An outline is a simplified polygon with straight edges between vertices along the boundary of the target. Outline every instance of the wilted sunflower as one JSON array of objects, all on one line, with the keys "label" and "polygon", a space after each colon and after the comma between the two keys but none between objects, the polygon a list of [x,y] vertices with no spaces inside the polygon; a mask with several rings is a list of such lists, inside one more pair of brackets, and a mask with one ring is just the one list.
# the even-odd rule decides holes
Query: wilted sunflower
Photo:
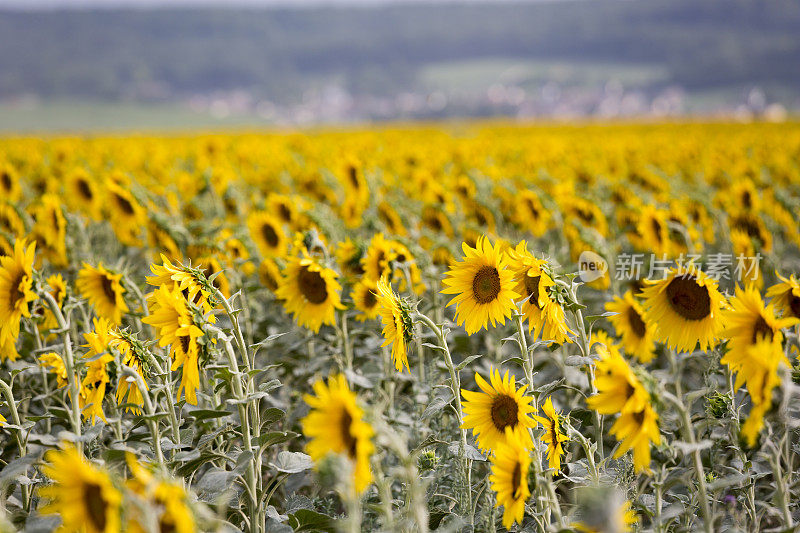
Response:
[{"label": "wilted sunflower", "polygon": [[499,443],[492,457],[491,474],[489,478],[492,490],[496,492],[496,507],[503,506],[504,510],[502,523],[506,529],[510,529],[515,522],[521,524],[525,514],[525,505],[531,494],[528,482],[528,476],[531,460],[528,447],[511,428],[506,428],[504,439]]},{"label": "wilted sunflower", "polygon": [[128,452],[126,459],[132,474],[126,485],[134,493],[149,503],[153,506],[158,514],[156,522],[152,517],[138,516],[135,512],[138,508],[134,506],[130,506],[133,515],[128,519],[127,530],[131,533],[144,533],[150,530],[143,525],[153,522],[157,525],[158,531],[163,532],[186,533],[194,533],[196,529],[195,520],[188,502],[189,496],[184,488],[177,482],[165,479],[156,479],[149,470],[138,462],[133,454]]},{"label": "wilted sunflower", "polygon": [[569,437],[563,433],[561,423],[562,417],[555,409],[552,403],[552,397],[549,397],[542,407],[542,410],[546,416],[533,415],[534,419],[544,426],[545,431],[540,440],[547,445],[547,454],[549,467],[554,470],[553,475],[560,471],[561,457],[565,453],[564,444],[569,441]]},{"label": "wilted sunflower", "polygon": [[276,296],[284,301],[284,305],[287,311],[293,314],[298,323],[316,333],[322,324],[333,325],[335,321],[335,309],[343,309],[340,298],[341,285],[336,281],[337,273],[333,270],[320,264],[303,249],[303,256],[290,258],[284,272]]},{"label": "wilted sunflower", "polygon": [[506,318],[510,318],[515,308],[514,300],[521,296],[514,290],[513,271],[506,268],[508,260],[500,250],[498,245],[493,246],[486,238],[481,237],[474,248],[469,247],[465,242],[462,246],[465,256],[463,260],[454,264],[443,281],[446,286],[440,293],[457,295],[447,305],[456,305],[456,321],[459,326],[464,325],[467,333],[471,335],[488,326],[489,321],[494,326],[505,323]]},{"label": "wilted sunflower", "polygon": [[715,345],[722,325],[721,312],[725,307],[725,298],[718,290],[717,282],[691,264],[670,269],[665,279],[656,281],[646,280],[649,286],[642,289],[641,293],[644,299],[644,320],[656,330],[656,339],[681,352],[692,352],[699,343],[701,350],[707,350]]},{"label": "wilted sunflower", "polygon": [[587,399],[587,405],[602,415],[621,414],[609,432],[622,442],[613,457],[618,458],[633,448],[635,471],[649,471],[650,457],[650,443],[660,444],[660,435],[657,423],[658,416],[652,407],[650,395],[622,356],[618,348],[611,344],[598,343],[597,351],[600,358],[596,363],[597,371],[594,381],[598,393]]},{"label": "wilted sunflower", "polygon": [[521,241],[516,248],[508,253],[510,269],[513,273],[515,285],[514,289],[523,299],[521,309],[528,321],[529,331],[533,331],[533,337],[555,342],[559,344],[564,343],[571,332],[566,323],[564,311],[560,304],[551,298],[550,290],[555,284],[549,273],[549,263],[545,260],[536,259],[527,249],[526,241]]},{"label": "wilted sunflower", "polygon": [[159,346],[171,346],[170,354],[173,360],[171,370],[181,369],[182,374],[180,386],[177,395],[179,399],[184,392],[187,402],[193,405],[197,405],[196,392],[199,388],[199,348],[197,340],[205,334],[194,322],[193,312],[183,294],[178,288],[164,285],[155,290],[150,297],[150,315],[141,320],[145,323],[151,325],[158,330],[159,338]]},{"label": "wilted sunflower", "polygon": [[304,435],[312,440],[306,445],[306,451],[317,464],[331,453],[344,455],[352,462],[355,492],[360,493],[371,483],[372,477],[369,465],[370,457],[375,449],[371,440],[374,432],[371,426],[363,420],[364,416],[363,410],[358,406],[356,394],[351,391],[343,375],[337,375],[329,378],[327,386],[322,379],[314,383],[313,388],[316,396],[305,394],[304,399],[312,410],[301,422]]},{"label": "wilted sunflower", "polygon": [[383,327],[382,333],[384,338],[383,346],[392,345],[392,356],[396,370],[402,372],[403,368],[410,370],[407,355],[407,348],[413,337],[413,324],[410,316],[411,308],[394,293],[386,278],[382,277],[377,284],[378,313],[380,314]]},{"label": "wilted sunflower", "polygon": [[21,317],[31,317],[29,303],[34,301],[38,298],[33,290],[33,267],[36,243],[26,246],[25,240],[17,240],[14,245],[13,256],[0,256],[0,341],[13,343],[19,335]]},{"label": "wilted sunflower", "polygon": [[114,326],[120,325],[122,321],[122,315],[128,312],[129,308],[126,304],[123,296],[126,291],[121,282],[122,274],[111,271],[105,268],[101,262],[96,268],[84,262],[83,267],[79,272],[76,282],[76,286],[81,295],[86,298],[93,307],[97,315],[108,320]]},{"label": "wilted sunflower", "polygon": [[352,289],[351,297],[354,303],[355,308],[360,312],[356,317],[357,320],[364,321],[376,318],[380,308],[377,293],[377,283],[363,277]]},{"label": "wilted sunflower", "polygon": [[800,318],[800,282],[791,274],[788,279],[776,273],[781,282],[770,287],[766,292],[766,296],[772,298],[771,304],[781,313],[783,317],[789,317]]},{"label": "wilted sunflower", "polygon": [[655,355],[654,327],[644,321],[644,310],[629,289],[622,297],[616,296],[612,302],[607,303],[605,307],[606,311],[616,313],[608,318],[615,329],[617,335],[621,337],[623,346],[626,352],[635,356],[641,363],[646,363],[652,360]]},{"label": "wilted sunflower", "polygon": [[38,357],[39,363],[42,367],[46,368],[56,376],[57,388],[65,387],[68,383],[68,374],[62,358],[60,355],[54,352],[50,352],[41,355]]},{"label": "wilted sunflower", "polygon": [[536,422],[530,415],[535,411],[531,404],[533,398],[525,394],[527,384],[517,389],[515,377],[508,372],[501,378],[499,370],[492,368],[490,372],[490,384],[476,372],[475,379],[482,392],[475,392],[463,389],[460,391],[466,401],[463,406],[464,416],[462,428],[472,429],[479,447],[486,452],[497,449],[498,443],[503,443],[507,437],[506,429],[509,428],[520,442],[529,449],[533,446],[529,430],[536,426]]},{"label": "wilted sunflower", "polygon": [[47,463],[42,468],[43,473],[53,480],[52,484],[39,489],[39,495],[50,501],[38,510],[44,514],[56,514],[61,517],[63,531],[82,531],[88,533],[116,533],[121,530],[120,513],[122,494],[114,486],[108,473],[87,462],[75,448],[71,446],[63,450],[52,450],[46,453]]},{"label": "wilted sunflower", "polygon": [[287,250],[288,240],[283,230],[280,220],[264,211],[252,211],[247,219],[247,224],[251,237],[264,257],[283,257]]}]

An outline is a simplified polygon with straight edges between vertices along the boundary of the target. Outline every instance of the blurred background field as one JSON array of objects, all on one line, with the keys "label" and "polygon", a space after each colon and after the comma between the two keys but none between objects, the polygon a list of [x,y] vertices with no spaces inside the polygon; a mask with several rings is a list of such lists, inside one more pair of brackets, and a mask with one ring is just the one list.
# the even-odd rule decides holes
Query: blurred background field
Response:
[{"label": "blurred background field", "polygon": [[68,0],[0,0],[0,130],[13,131],[81,129],[178,128],[300,125],[459,117],[509,117],[535,119],[700,116],[782,119],[800,108],[800,3],[793,0],[669,0],[591,0],[427,2],[362,0],[283,2],[273,0],[184,2]]}]

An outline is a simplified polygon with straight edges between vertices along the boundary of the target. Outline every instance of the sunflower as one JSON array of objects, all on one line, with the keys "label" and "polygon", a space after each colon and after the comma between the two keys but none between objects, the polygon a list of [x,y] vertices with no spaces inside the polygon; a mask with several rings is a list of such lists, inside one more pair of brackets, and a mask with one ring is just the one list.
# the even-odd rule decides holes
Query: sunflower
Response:
[{"label": "sunflower", "polygon": [[655,329],[656,340],[666,343],[670,348],[685,352],[693,351],[699,342],[700,350],[707,350],[716,344],[718,334],[722,326],[721,312],[726,306],[723,295],[719,291],[716,282],[693,264],[670,269],[665,279],[656,281],[646,280],[649,286],[642,289],[641,293],[644,299],[644,321]]},{"label": "sunflower", "polygon": [[650,443],[660,444],[660,435],[657,423],[658,416],[652,407],[650,395],[624,359],[616,346],[610,343],[599,343],[597,350],[600,359],[596,362],[597,372],[594,383],[598,393],[587,399],[587,405],[601,414],[608,415],[621,414],[609,432],[622,442],[613,457],[618,458],[633,448],[634,460],[634,468],[638,471],[649,471],[650,455]]},{"label": "sunflower", "polygon": [[284,305],[287,311],[293,314],[298,323],[316,333],[322,324],[334,325],[336,309],[343,309],[340,299],[341,286],[336,280],[338,274],[333,270],[320,264],[303,249],[303,256],[290,258],[285,269],[277,291],[276,296],[284,301]]},{"label": "sunflower", "polygon": [[62,358],[60,355],[54,352],[50,352],[41,355],[38,357],[39,363],[42,367],[50,370],[56,377],[57,387],[62,388],[68,384],[68,374]]},{"label": "sunflower", "polygon": [[[735,295],[730,301],[730,308],[722,312],[722,320],[725,325],[721,333],[721,337],[728,339],[728,351],[721,362],[730,365],[733,371],[738,371],[741,365],[737,362],[747,360],[747,351],[760,340],[766,340],[773,350],[782,351],[781,347],[783,338],[782,329],[792,326],[800,321],[792,317],[779,319],[775,317],[773,304],[765,305],[758,291],[752,287],[744,289],[736,286]],[[739,378],[745,380],[745,376]]]},{"label": "sunflower", "polygon": [[514,196],[514,205],[513,220],[519,227],[537,237],[543,236],[550,226],[551,222],[551,215],[543,206],[537,194],[533,191],[527,189],[523,189]]},{"label": "sunflower", "polygon": [[296,203],[291,197],[275,193],[270,193],[265,202],[268,212],[279,219],[283,223],[292,226],[296,223],[299,215],[297,210]]},{"label": "sunflower", "polygon": [[43,473],[53,480],[52,484],[39,489],[39,496],[49,499],[48,503],[39,509],[41,513],[59,515],[62,522],[62,529],[68,531],[84,531],[88,533],[115,533],[120,531],[120,510],[123,496],[114,486],[108,473],[88,463],[75,448],[71,446],[63,450],[52,450],[46,453],[47,463],[42,468]]},{"label": "sunflower", "polygon": [[489,320],[494,327],[497,323],[503,324],[516,308],[514,300],[521,295],[514,291],[513,272],[506,268],[508,261],[497,245],[494,248],[487,238],[481,237],[474,248],[469,247],[465,242],[462,246],[465,256],[463,260],[454,264],[443,281],[447,287],[440,293],[457,295],[447,305],[456,305],[456,321],[459,326],[464,325],[467,333],[471,335],[488,326]]},{"label": "sunflower", "polygon": [[554,475],[560,471],[561,459],[565,452],[563,444],[570,440],[562,431],[561,420],[561,416],[554,408],[552,402],[552,397],[549,397],[543,406],[542,410],[546,416],[533,415],[534,419],[544,426],[545,432],[540,439],[547,445],[547,455],[550,468],[554,470]]},{"label": "sunflower", "polygon": [[[165,286],[179,289],[187,300],[202,308],[205,313],[211,310],[211,295],[208,289],[202,284],[196,271],[179,263],[173,264],[165,255],[161,254],[162,265],[153,264],[149,267],[153,275],[146,278],[147,284],[158,287]],[[213,322],[213,314],[209,320]]]},{"label": "sunflower", "polygon": [[407,231],[401,218],[391,204],[385,201],[381,201],[377,207],[377,213],[379,218],[382,222],[390,235],[404,236],[407,235]]},{"label": "sunflower", "polygon": [[525,505],[531,494],[528,482],[528,476],[531,460],[527,443],[521,440],[519,435],[507,427],[502,441],[498,445],[492,457],[490,481],[492,490],[496,492],[496,507],[504,506],[503,525],[506,529],[510,529],[515,522],[521,524],[525,514]]},{"label": "sunflower", "polygon": [[351,295],[356,309],[361,312],[356,316],[356,320],[363,321],[373,319],[377,317],[380,309],[377,293],[377,283],[363,277],[353,288]]},{"label": "sunflower", "polygon": [[104,204],[107,211],[106,216],[108,220],[113,222],[112,227],[120,242],[127,246],[138,246],[142,243],[140,238],[142,227],[146,226],[146,210],[139,203],[130,192],[110,178],[106,182],[106,188],[107,200]]},{"label": "sunflower", "polygon": [[2,196],[10,202],[17,202],[20,198],[22,193],[19,181],[19,178],[13,166],[9,163],[0,162],[0,192],[2,192]]},{"label": "sunflower", "polygon": [[766,296],[772,298],[772,305],[781,313],[783,317],[789,317],[800,318],[800,281],[797,280],[794,275],[790,275],[787,279],[776,273],[781,282],[770,287],[766,292]]},{"label": "sunflower", "polygon": [[16,339],[10,336],[6,338],[1,336],[0,337],[0,361],[11,360],[9,361],[14,361],[19,358],[19,354],[16,348]]},{"label": "sunflower", "polygon": [[43,255],[56,266],[64,267],[68,264],[66,244],[66,235],[67,223],[63,213],[63,208],[60,197],[54,194],[45,194],[40,199],[31,209],[31,215],[35,222],[32,231],[33,238],[42,245]]},{"label": "sunflower", "polygon": [[247,224],[251,237],[264,257],[283,257],[286,253],[288,240],[283,230],[281,221],[265,211],[252,211],[247,219]]},{"label": "sunflower", "polygon": [[264,258],[258,268],[258,276],[262,285],[274,293],[278,288],[281,277],[280,268],[274,258]]},{"label": "sunflower", "polygon": [[755,447],[759,434],[764,424],[764,416],[772,406],[772,394],[774,389],[782,383],[778,370],[780,366],[790,366],[789,362],[779,345],[762,336],[754,344],[747,348],[746,353],[733,364],[723,358],[722,362],[729,365],[731,369],[737,371],[737,387],[743,382],[746,386],[752,402],[752,406],[747,419],[741,428],[741,432],[750,447]]},{"label": "sunflower", "polygon": [[222,293],[223,297],[227,298],[231,298],[230,282],[224,271],[225,269],[217,258],[211,254],[198,259],[198,267],[202,272],[206,279],[210,279],[212,275],[217,274],[210,283]]},{"label": "sunflower", "polygon": [[657,208],[649,204],[645,204],[637,215],[635,232],[629,233],[629,239],[636,250],[653,253],[660,256],[671,254],[671,247],[669,221],[669,212],[663,209]]},{"label": "sunflower", "polygon": [[196,340],[204,335],[203,331],[195,324],[192,310],[184,295],[178,287],[170,287],[166,285],[155,290],[150,297],[150,315],[142,319],[143,322],[152,326],[158,330],[160,346],[171,346],[170,354],[173,360],[171,370],[181,369],[182,373],[181,383],[177,394],[178,398],[184,392],[187,402],[193,405],[197,405],[196,392],[199,388],[199,370],[198,365],[200,349]]},{"label": "sunflower", "polygon": [[390,263],[394,259],[395,253],[391,242],[385,239],[383,233],[377,233],[373,237],[368,248],[362,256],[360,260],[363,273],[366,277],[376,280],[380,279],[383,275],[389,275],[392,271]]},{"label": "sunflower", "polygon": [[[46,282],[49,287],[49,291],[59,308],[62,307],[67,295],[67,288],[66,283],[61,274],[55,274],[47,277]],[[56,318],[49,306],[41,307],[38,315],[44,317],[39,327],[40,331],[45,332],[50,330],[57,329],[58,325]]]},{"label": "sunflower", "polygon": [[609,320],[614,327],[618,336],[622,337],[622,344],[626,352],[635,356],[641,363],[647,363],[655,357],[654,327],[643,320],[644,312],[641,306],[629,289],[622,297],[616,296],[612,302],[608,302],[605,307],[606,311],[617,314],[609,316]]},{"label": "sunflower", "polygon": [[33,290],[33,267],[36,243],[26,246],[25,240],[17,240],[14,245],[13,256],[0,256],[0,343],[9,342],[13,344],[19,334],[20,328],[20,321],[22,317],[31,317],[29,303],[34,301],[38,298]]},{"label": "sunflower", "polygon": [[403,368],[410,370],[407,357],[407,348],[413,337],[413,324],[410,314],[411,310],[407,303],[396,295],[387,281],[386,277],[382,277],[376,287],[377,291],[378,309],[383,326],[384,341],[381,347],[392,345],[392,357],[397,371],[402,372]]},{"label": "sunflower", "polygon": [[112,337],[109,322],[101,318],[94,320],[95,331],[83,334],[90,349],[83,357],[86,361],[86,374],[81,383],[80,396],[80,405],[84,418],[91,421],[94,426],[97,416],[105,422],[106,420],[102,406],[108,387],[113,380],[110,371],[109,364],[114,362],[114,356],[107,352],[108,347]]},{"label": "sunflower", "polygon": [[114,327],[122,323],[122,315],[129,311],[123,296],[126,291],[121,282],[122,274],[111,271],[105,268],[101,262],[96,268],[84,262],[82,268],[79,272],[76,282],[76,286],[81,295],[86,298],[94,308],[97,315],[108,320]]},{"label": "sunflower", "polygon": [[513,273],[515,285],[514,289],[523,299],[521,307],[522,312],[528,321],[529,331],[533,331],[533,337],[562,344],[568,339],[568,334],[572,334],[566,323],[564,309],[551,296],[551,289],[555,284],[550,274],[550,266],[547,261],[537,259],[528,252],[526,241],[521,241],[516,248],[508,253],[510,269]]},{"label": "sunflower", "polygon": [[67,175],[64,185],[66,197],[73,207],[81,211],[91,218],[98,219],[100,215],[100,205],[101,199],[95,182],[83,168],[77,168]]},{"label": "sunflower", "polygon": [[[195,520],[188,502],[189,497],[185,489],[177,482],[164,479],[156,479],[149,470],[138,462],[133,454],[128,451],[126,459],[132,474],[126,485],[131,491],[149,503],[154,507],[158,514],[156,523],[160,532],[190,533],[196,532]],[[139,516],[135,514],[136,507],[131,506],[130,510],[133,515],[128,519],[127,530],[133,533],[144,533],[149,530],[142,525],[152,521],[152,517]]]},{"label": "sunflower", "polygon": [[13,238],[18,238],[23,236],[25,232],[25,224],[22,218],[13,205],[5,202],[0,202],[0,236],[4,232]]},{"label": "sunflower", "polygon": [[358,278],[365,273],[361,264],[361,259],[365,252],[364,247],[355,243],[349,238],[336,244],[334,252],[338,266],[345,277],[348,279]]},{"label": "sunflower", "polygon": [[306,451],[317,464],[331,453],[345,455],[353,465],[354,486],[355,492],[360,493],[371,483],[372,477],[369,465],[370,457],[375,449],[371,440],[374,432],[371,426],[363,420],[365,412],[358,406],[356,394],[351,391],[343,375],[337,375],[329,378],[327,386],[321,379],[313,385],[315,396],[305,394],[304,399],[311,408],[311,412],[301,420],[302,429],[305,436],[312,440],[306,445]]},{"label": "sunflower", "polygon": [[490,384],[476,372],[475,379],[482,392],[475,392],[464,389],[460,390],[465,400],[463,408],[464,416],[462,428],[472,429],[479,447],[485,451],[495,450],[499,444],[506,441],[506,428],[511,429],[519,442],[528,448],[533,446],[529,430],[536,426],[536,421],[530,416],[535,410],[531,405],[532,397],[525,395],[527,384],[517,389],[515,377],[508,372],[501,378],[500,371],[493,367],[490,372]]}]

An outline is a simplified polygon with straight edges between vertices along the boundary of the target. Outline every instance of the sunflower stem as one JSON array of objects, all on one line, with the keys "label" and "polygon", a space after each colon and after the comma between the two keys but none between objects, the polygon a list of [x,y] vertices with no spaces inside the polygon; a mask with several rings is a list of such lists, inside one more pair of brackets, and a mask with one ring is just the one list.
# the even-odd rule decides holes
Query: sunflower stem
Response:
[{"label": "sunflower stem", "polygon": [[[580,347],[584,357],[590,357],[591,350],[590,339],[587,335],[585,324],[582,313],[580,309],[575,309],[573,313],[576,323],[576,328],[579,332]],[[595,437],[597,444],[597,449],[601,462],[604,458],[603,427],[602,417],[598,411],[593,410],[595,433]],[[595,383],[595,369],[594,364],[585,365],[588,379],[592,394],[596,394],[597,390]],[[578,302],[574,286],[569,286],[570,297],[576,302]]]},{"label": "sunflower stem", "polygon": [[[21,420],[19,415],[11,386],[0,378],[0,387],[6,399],[11,415],[12,421],[17,427],[14,432],[20,455],[20,458],[26,457],[27,453],[26,439],[23,436],[23,432]],[[28,485],[21,485],[21,493],[24,504],[25,511],[30,511],[30,494]]]},{"label": "sunflower stem", "polygon": [[414,322],[420,321],[430,328],[437,338],[445,358],[445,363],[450,374],[451,382],[451,391],[454,397],[460,434],[459,449],[459,459],[461,463],[463,489],[464,491],[462,505],[467,508],[463,509],[470,518],[470,525],[474,527],[474,509],[471,492],[471,460],[466,457],[467,437],[467,431],[463,426],[463,412],[460,393],[461,387],[459,375],[455,368],[443,330],[428,317],[422,313],[416,311],[412,317]]},{"label": "sunflower stem", "polygon": [[346,310],[339,311],[340,319],[340,327],[338,331],[340,335],[342,346],[342,350],[345,357],[345,366],[348,373],[353,373],[353,354],[349,336],[347,314]]},{"label": "sunflower stem", "polygon": [[238,407],[245,450],[252,453],[253,457],[248,466],[246,475],[247,491],[250,497],[251,515],[256,521],[250,527],[250,532],[257,532],[262,531],[261,522],[256,520],[259,510],[257,484],[257,479],[260,473],[257,460],[260,454],[253,451],[252,440],[247,407],[251,402],[244,403],[247,397],[241,382],[237,359],[230,341],[230,337],[220,335],[228,359],[229,369],[231,373],[231,385],[235,397],[238,401]]},{"label": "sunflower stem", "polygon": [[[548,499],[550,504],[545,511],[549,512],[552,511],[559,526],[562,526],[562,516],[559,503],[552,482],[551,476],[543,473],[541,461],[541,452],[538,446],[540,440],[534,437],[532,428],[529,430],[534,447],[534,458],[532,462],[534,470],[534,474],[537,481],[537,489],[540,485],[539,482],[540,478],[544,478],[544,483],[546,487],[546,493],[544,496]],[[517,339],[521,354],[526,377],[528,390],[532,399],[531,403],[535,413],[538,413],[537,399],[533,391],[533,356],[528,350],[526,333],[525,332],[523,322],[524,315],[518,311],[514,313],[514,319],[517,330]],[[546,516],[547,522],[549,522],[549,516]],[[542,500],[537,499],[537,504]]]},{"label": "sunflower stem", "polygon": [[697,441],[691,421],[688,408],[684,404],[680,397],[664,391],[663,397],[672,403],[676,408],[680,414],[685,437],[690,445],[694,448],[692,452],[693,464],[698,484],[700,504],[700,508],[703,516],[704,526],[705,533],[711,533],[713,530],[713,524],[707,493],[705,474],[700,451],[696,445]]},{"label": "sunflower stem", "polygon": [[162,471],[166,471],[164,458],[160,440],[160,431],[158,421],[155,417],[156,414],[154,406],[150,397],[148,389],[139,373],[132,368],[123,364],[121,367],[123,377],[133,379],[142,396],[146,413],[148,417],[147,422],[150,427],[152,435],[153,447],[157,462]]},{"label": "sunflower stem", "polygon": [[[42,291],[41,295],[45,300],[56,319],[60,329],[63,333],[64,339],[64,361],[67,372],[69,387],[69,392],[71,407],[71,414],[70,419],[73,431],[79,438],[81,434],[81,414],[79,404],[79,392],[77,384],[77,377],[72,350],[70,331],[69,326],[58,304],[53,296],[47,291]],[[83,453],[83,442],[78,438],[76,444],[79,452]]]}]

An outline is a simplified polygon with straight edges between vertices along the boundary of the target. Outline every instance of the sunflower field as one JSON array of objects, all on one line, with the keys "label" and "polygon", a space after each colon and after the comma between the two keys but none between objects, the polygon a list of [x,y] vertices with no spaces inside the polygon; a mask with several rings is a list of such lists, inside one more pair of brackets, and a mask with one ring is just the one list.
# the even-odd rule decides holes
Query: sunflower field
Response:
[{"label": "sunflower field", "polygon": [[415,531],[796,531],[800,522],[800,129],[797,124],[631,124],[533,127],[495,122],[273,133],[2,138],[0,149],[0,531],[163,532]]}]

